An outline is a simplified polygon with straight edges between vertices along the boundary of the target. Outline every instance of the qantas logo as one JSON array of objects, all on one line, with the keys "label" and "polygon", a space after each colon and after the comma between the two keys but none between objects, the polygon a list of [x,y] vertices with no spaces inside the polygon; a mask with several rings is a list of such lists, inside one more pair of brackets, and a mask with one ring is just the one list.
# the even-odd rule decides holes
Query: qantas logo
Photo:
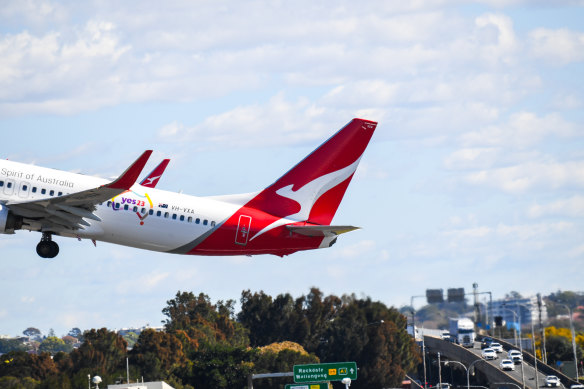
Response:
[{"label": "qantas logo", "polygon": [[159,176],[153,177],[149,177],[147,178],[148,182],[144,183],[145,186],[151,185],[155,184],[153,183],[158,180],[161,176],[160,174]]},{"label": "qantas logo", "polygon": [[300,205],[300,211],[296,213],[284,217],[272,223],[264,228],[252,237],[250,241],[265,233],[277,227],[294,222],[307,220],[309,216],[313,206],[321,196],[347,179],[355,172],[360,161],[359,157],[355,162],[344,168],[324,175],[306,184],[294,192],[293,185],[288,185],[277,190],[276,193],[281,196],[294,201]]}]

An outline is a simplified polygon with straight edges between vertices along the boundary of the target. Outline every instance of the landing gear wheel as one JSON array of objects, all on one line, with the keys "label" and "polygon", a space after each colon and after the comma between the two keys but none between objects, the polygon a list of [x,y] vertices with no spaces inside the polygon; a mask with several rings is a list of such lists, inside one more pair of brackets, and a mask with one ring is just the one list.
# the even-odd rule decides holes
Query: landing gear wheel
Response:
[{"label": "landing gear wheel", "polygon": [[37,244],[36,249],[38,255],[43,258],[53,258],[58,255],[59,251],[59,247],[57,243],[51,240],[51,234],[47,233],[43,233],[41,241]]}]

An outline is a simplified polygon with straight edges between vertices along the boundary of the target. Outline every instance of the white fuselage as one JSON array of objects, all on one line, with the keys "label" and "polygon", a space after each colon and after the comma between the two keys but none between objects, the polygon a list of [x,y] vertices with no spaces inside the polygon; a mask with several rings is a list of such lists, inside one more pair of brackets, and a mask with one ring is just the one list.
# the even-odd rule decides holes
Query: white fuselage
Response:
[{"label": "white fuselage", "polygon": [[[170,251],[187,244],[209,232],[235,212],[251,196],[247,195],[227,197],[231,201],[223,201],[210,197],[197,197],[144,187],[135,183],[130,190],[115,197],[109,201],[98,204],[94,213],[101,221],[85,219],[90,225],[74,231],[65,229],[50,231],[56,234],[109,242],[139,248],[158,251]],[[98,187],[107,184],[109,180],[4,160],[0,160],[0,202],[22,202],[55,197]],[[36,231],[43,231],[42,224],[30,218],[22,228]]]}]

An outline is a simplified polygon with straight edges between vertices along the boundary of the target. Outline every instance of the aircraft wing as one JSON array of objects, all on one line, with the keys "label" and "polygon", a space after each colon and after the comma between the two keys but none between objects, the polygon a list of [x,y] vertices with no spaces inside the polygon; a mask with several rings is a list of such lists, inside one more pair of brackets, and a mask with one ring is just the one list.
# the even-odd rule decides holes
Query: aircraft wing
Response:
[{"label": "aircraft wing", "polygon": [[287,225],[286,228],[292,232],[307,236],[319,236],[323,237],[328,236],[335,236],[344,233],[359,229],[359,227],[349,226],[327,226],[313,225],[305,226]]},{"label": "aircraft wing", "polygon": [[33,223],[37,223],[38,228],[43,231],[56,231],[81,229],[89,225],[83,218],[100,221],[99,217],[94,214],[97,205],[118,195],[130,189],[143,169],[153,150],[147,150],[128,168],[114,181],[106,185],[62,196],[46,198],[32,201],[10,201],[5,204],[14,214],[21,216]]}]

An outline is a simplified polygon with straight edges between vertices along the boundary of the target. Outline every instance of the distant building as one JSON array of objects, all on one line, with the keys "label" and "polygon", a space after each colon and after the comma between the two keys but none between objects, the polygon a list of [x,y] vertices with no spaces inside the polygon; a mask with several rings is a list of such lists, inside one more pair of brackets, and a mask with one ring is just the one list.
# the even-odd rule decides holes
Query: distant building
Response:
[{"label": "distant building", "polygon": [[164,328],[160,326],[158,327],[152,327],[148,324],[144,326],[139,328],[124,328],[113,330],[121,336],[125,336],[127,334],[132,332],[136,334],[136,335],[140,335],[141,332],[147,329],[151,329],[156,331],[159,332],[163,331]]},{"label": "distant building", "polygon": [[146,382],[140,383],[120,384],[108,385],[107,389],[175,389],[161,380],[160,382]]},{"label": "distant building", "polygon": [[[538,304],[538,298],[535,296],[526,298],[497,300],[492,302],[492,313],[493,317],[501,316],[506,323],[516,323],[520,317],[521,326],[535,324],[533,325],[538,325],[540,317],[540,307]],[[547,308],[544,301],[542,299],[541,306],[541,318],[542,322],[546,321],[548,317],[547,312]]]}]

